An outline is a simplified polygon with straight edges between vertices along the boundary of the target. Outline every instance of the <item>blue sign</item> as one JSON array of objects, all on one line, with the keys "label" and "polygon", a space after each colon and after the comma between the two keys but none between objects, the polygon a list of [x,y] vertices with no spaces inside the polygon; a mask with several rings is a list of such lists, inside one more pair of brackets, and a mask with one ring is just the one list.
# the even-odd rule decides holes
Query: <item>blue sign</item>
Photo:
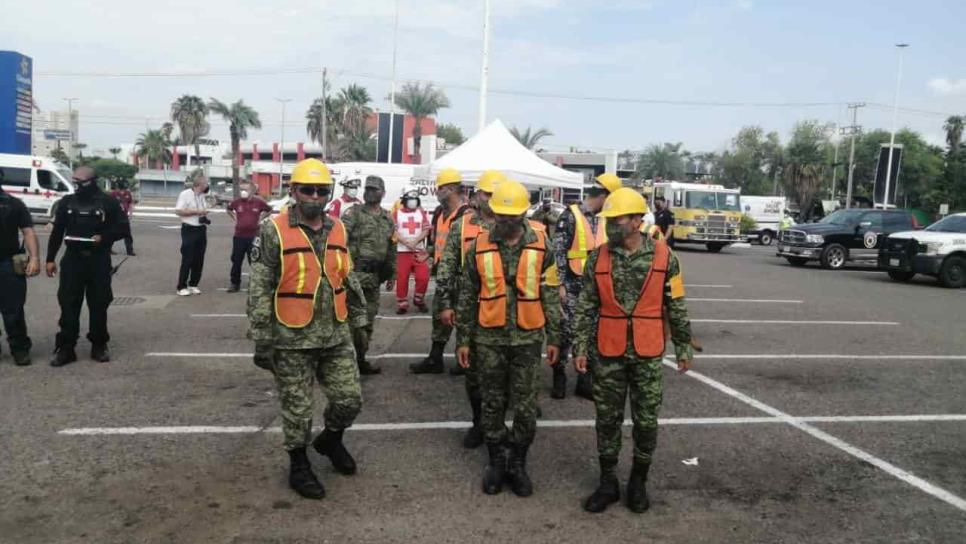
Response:
[{"label": "blue sign", "polygon": [[33,115],[32,74],[32,59],[19,53],[10,51],[0,51],[0,153],[31,154],[32,119]]}]

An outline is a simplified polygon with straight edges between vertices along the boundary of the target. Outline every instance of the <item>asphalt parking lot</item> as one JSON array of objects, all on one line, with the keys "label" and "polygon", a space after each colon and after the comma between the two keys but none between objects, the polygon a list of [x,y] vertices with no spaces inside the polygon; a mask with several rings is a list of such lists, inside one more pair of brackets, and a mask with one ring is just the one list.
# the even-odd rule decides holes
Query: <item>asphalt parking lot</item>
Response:
[{"label": "asphalt parking lot", "polygon": [[[587,515],[580,506],[597,481],[592,404],[569,395],[563,402],[549,399],[550,370],[540,397],[543,414],[530,462],[536,493],[526,500],[507,493],[491,497],[479,491],[485,450],[463,450],[460,439],[469,414],[461,379],[448,375],[412,376],[406,367],[428,350],[429,319],[419,314],[396,318],[393,294],[384,294],[372,353],[384,374],[363,379],[364,409],[345,441],[361,466],[358,476],[342,477],[312,452],[312,459],[329,495],[321,502],[302,500],[288,489],[273,381],[250,362],[251,344],[245,339],[244,294],[225,294],[232,229],[226,217],[217,215],[210,233],[202,296],[174,297],[179,238],[177,220],[163,211],[145,211],[135,219],[137,257],[126,262],[115,278],[111,323],[113,362],[101,365],[86,360],[87,343],[77,345],[81,361],[58,370],[47,366],[57,322],[56,281],[41,277],[30,281],[27,312],[35,365],[13,367],[5,346],[0,369],[0,542],[508,542],[643,542],[960,542],[966,532],[966,290],[949,291],[924,278],[903,285],[862,266],[838,272],[792,267],[774,255],[774,247],[727,248],[719,254],[680,249],[694,330],[706,348],[687,376],[667,367],[658,448],[649,484],[652,510],[639,516],[616,504],[602,515]],[[629,471],[630,433],[626,427],[621,480]]]}]

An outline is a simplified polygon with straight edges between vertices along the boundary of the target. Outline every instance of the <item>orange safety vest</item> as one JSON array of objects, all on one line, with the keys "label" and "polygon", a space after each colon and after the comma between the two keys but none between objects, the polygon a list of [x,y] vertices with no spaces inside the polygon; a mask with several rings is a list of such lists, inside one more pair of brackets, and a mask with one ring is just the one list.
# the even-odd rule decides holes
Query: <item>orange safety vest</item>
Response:
[{"label": "orange safety vest", "polygon": [[460,205],[447,216],[440,213],[436,220],[434,227],[434,263],[438,264],[442,257],[447,237],[456,215],[464,206]]},{"label": "orange safety vest", "polygon": [[[497,244],[490,241],[489,232],[484,230],[479,235],[476,242],[476,262],[480,280],[478,323],[483,328],[501,328],[506,326],[507,316],[507,285],[501,256]],[[517,326],[524,330],[532,330],[542,328],[546,322],[540,295],[542,270],[546,248],[546,238],[543,232],[537,231],[537,240],[523,247],[517,268],[515,285],[517,304]]]},{"label": "orange safety vest", "polygon": [[283,212],[273,219],[273,224],[279,236],[281,259],[281,275],[274,299],[276,316],[279,322],[290,328],[304,328],[313,320],[315,302],[323,273],[333,291],[335,319],[343,323],[348,316],[346,291],[344,283],[352,267],[346,244],[347,236],[344,225],[340,220],[332,218],[334,224],[327,237],[324,250],[324,259],[321,263],[307,235],[298,226],[290,227],[288,212]]},{"label": "orange safety vest", "polygon": [[468,211],[462,215],[461,234],[462,238],[461,243],[461,251],[460,260],[461,266],[465,259],[466,253],[471,243],[476,240],[482,230],[480,224],[473,224],[471,220],[476,217],[476,212]]},{"label": "orange safety vest", "polygon": [[637,355],[643,357],[658,357],[664,354],[665,346],[665,339],[663,313],[663,300],[665,281],[667,275],[670,252],[665,241],[661,240],[655,242],[654,258],[642,288],[641,294],[631,313],[626,312],[615,295],[612,276],[612,263],[611,250],[607,244],[600,247],[595,270],[595,279],[600,299],[600,312],[598,326],[597,344],[600,355],[607,357],[619,357],[624,355],[627,347],[628,328],[632,330],[634,350]]},{"label": "orange safety vest", "polygon": [[571,246],[567,253],[569,269],[578,276],[583,274],[587,258],[592,250],[606,243],[606,221],[603,217],[598,219],[596,232],[576,203],[569,207],[575,218],[575,230]]}]

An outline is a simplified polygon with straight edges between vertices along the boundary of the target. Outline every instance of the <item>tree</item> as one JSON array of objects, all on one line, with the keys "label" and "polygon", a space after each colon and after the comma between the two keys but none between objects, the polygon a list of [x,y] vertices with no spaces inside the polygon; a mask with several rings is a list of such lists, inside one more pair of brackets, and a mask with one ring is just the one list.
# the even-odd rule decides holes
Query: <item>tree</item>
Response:
[{"label": "tree", "polygon": [[118,154],[123,150],[119,147],[113,147],[108,150],[116,161],[117,159]]},{"label": "tree", "polygon": [[797,123],[794,127],[792,136],[786,149],[787,160],[784,172],[785,190],[797,201],[800,209],[806,212],[811,209],[811,205],[817,194],[826,176],[826,171],[830,161],[832,147],[830,139],[834,126],[829,123],[822,123],[816,120],[808,120]]},{"label": "tree", "polygon": [[962,138],[964,127],[966,124],[966,117],[958,115],[956,116],[950,116],[944,124],[943,128],[946,132],[946,139],[948,148],[952,153],[958,150],[962,142]]},{"label": "tree", "polygon": [[206,119],[209,112],[209,107],[200,97],[192,95],[184,95],[172,102],[170,115],[172,120],[179,128],[181,143],[188,146],[193,145],[195,149],[195,156],[200,157],[200,148],[199,139],[208,134],[210,127]]},{"label": "tree", "polygon": [[[931,186],[939,181],[943,174],[944,157],[941,148],[929,145],[919,134],[904,128],[896,133],[896,143],[903,146],[901,163],[898,174],[898,193],[901,197],[900,205],[906,202],[911,206],[916,207],[922,205],[924,195],[930,191]],[[878,163],[881,145],[889,143],[890,133],[885,130],[875,130],[856,137],[854,181],[853,195],[871,197],[874,185],[875,174]]]},{"label": "tree", "polygon": [[66,153],[60,147],[56,147],[50,154],[51,158],[64,165],[68,165],[70,162],[70,160]]},{"label": "tree", "polygon": [[115,159],[99,159],[90,164],[94,169],[97,177],[111,182],[119,180],[126,180],[134,177],[136,170],[134,166]]},{"label": "tree", "polygon": [[414,154],[418,159],[421,149],[422,121],[426,118],[437,114],[440,109],[449,107],[450,103],[444,92],[440,89],[435,88],[432,83],[428,83],[424,86],[418,82],[404,84],[402,90],[395,95],[395,105],[414,118],[413,138],[414,142]]},{"label": "tree", "polygon": [[437,127],[437,137],[443,139],[447,144],[460,145],[466,140],[460,128],[454,124],[442,124]]},{"label": "tree", "polygon": [[150,168],[152,164],[156,164],[160,163],[164,165],[170,164],[172,156],[171,149],[171,143],[163,128],[159,130],[148,130],[144,133],[140,134],[136,142],[136,148],[138,155],[144,158],[147,162],[147,167]]},{"label": "tree", "polygon": [[722,155],[721,164],[723,183],[742,188],[742,193],[755,195],[769,193],[772,189],[777,159],[781,149],[777,133],[771,132],[766,135],[761,126],[747,126],[742,128],[732,140],[730,148]]},{"label": "tree", "polygon": [[531,150],[535,148],[542,139],[554,135],[551,131],[545,128],[542,128],[532,131],[530,126],[527,127],[525,131],[521,132],[516,126],[510,128],[510,133],[525,147]]},{"label": "tree", "polygon": [[366,122],[373,109],[369,106],[371,99],[367,90],[361,86],[356,84],[352,84],[341,89],[337,101],[339,106],[341,106],[341,124],[343,133],[358,132],[365,128]]},{"label": "tree", "polygon": [[676,143],[652,144],[641,155],[638,162],[637,175],[643,179],[652,179],[656,177],[667,179],[682,179],[685,174],[685,159],[690,156],[689,152],[683,149],[683,143]]},{"label": "tree", "polygon": [[241,99],[231,104],[224,103],[211,97],[208,106],[211,112],[220,115],[229,125],[232,156],[233,197],[238,198],[240,177],[239,171],[240,167],[239,160],[241,140],[247,137],[249,129],[261,129],[262,125],[258,113],[252,108],[244,103]]}]

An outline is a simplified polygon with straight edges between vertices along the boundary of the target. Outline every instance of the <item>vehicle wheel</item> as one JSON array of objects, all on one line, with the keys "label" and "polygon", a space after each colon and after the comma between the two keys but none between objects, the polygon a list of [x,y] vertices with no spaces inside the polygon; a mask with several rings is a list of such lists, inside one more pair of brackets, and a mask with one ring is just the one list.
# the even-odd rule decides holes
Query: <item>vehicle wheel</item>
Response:
[{"label": "vehicle wheel", "polygon": [[841,269],[846,263],[848,259],[848,250],[843,246],[839,244],[831,244],[825,248],[821,254],[820,261],[823,268],[833,270]]},{"label": "vehicle wheel", "polygon": [[944,287],[953,288],[961,288],[966,286],[966,258],[959,256],[952,256],[947,258],[940,269],[939,278],[940,282]]},{"label": "vehicle wheel", "polygon": [[707,243],[706,246],[708,251],[712,253],[717,253],[721,251],[727,244],[717,243]]},{"label": "vehicle wheel", "polygon": [[792,266],[799,267],[805,266],[807,262],[807,258],[795,257],[786,257],[787,260]]},{"label": "vehicle wheel", "polygon": [[887,273],[892,280],[900,282],[908,282],[915,276],[915,272],[900,271],[894,270],[889,270]]},{"label": "vehicle wheel", "polygon": [[769,231],[764,231],[759,236],[759,243],[764,246],[770,246],[773,241],[773,234]]}]

